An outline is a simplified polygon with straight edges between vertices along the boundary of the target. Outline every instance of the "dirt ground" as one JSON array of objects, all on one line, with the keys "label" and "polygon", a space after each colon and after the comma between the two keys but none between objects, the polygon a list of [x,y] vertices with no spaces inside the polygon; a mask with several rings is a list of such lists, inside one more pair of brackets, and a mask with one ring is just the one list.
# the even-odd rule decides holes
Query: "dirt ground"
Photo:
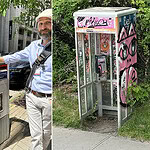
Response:
[{"label": "dirt ground", "polygon": [[115,135],[117,134],[117,130],[118,126],[117,128],[118,122],[117,117],[114,116],[104,115],[102,117],[98,117],[94,120],[86,121],[86,130],[88,131],[100,133],[105,133]]}]

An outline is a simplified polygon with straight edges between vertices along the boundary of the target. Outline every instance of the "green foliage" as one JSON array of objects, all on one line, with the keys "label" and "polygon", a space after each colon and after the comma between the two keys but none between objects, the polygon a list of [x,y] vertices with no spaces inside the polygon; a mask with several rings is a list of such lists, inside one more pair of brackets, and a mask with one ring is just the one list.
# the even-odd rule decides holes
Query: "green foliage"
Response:
[{"label": "green foliage", "polygon": [[88,7],[88,0],[82,0],[84,1],[76,0],[72,1],[64,0],[59,0],[57,1],[53,1],[53,44],[53,80],[54,84],[67,83],[72,83],[76,82],[76,58],[75,49],[74,22],[73,13],[79,9],[82,9]]},{"label": "green foliage", "polygon": [[65,92],[65,86],[64,89],[55,89],[54,92],[54,99],[53,103],[54,101],[53,108],[53,121],[54,125],[57,125],[67,127],[79,128],[81,127],[81,123],[79,118],[78,109],[78,104],[76,96],[74,96]]},{"label": "green foliage", "polygon": [[64,83],[64,82],[67,83],[71,83],[69,82],[73,83],[76,79],[76,73],[74,73],[74,70],[76,70],[75,53],[69,46],[68,44],[63,42],[63,41],[56,39],[55,35],[53,39],[54,40],[54,44],[55,46],[53,48],[53,82],[56,83],[61,83],[59,82]]},{"label": "green foliage", "polygon": [[130,120],[129,120],[120,128],[118,133],[119,135],[128,137],[137,139],[138,140],[144,141],[146,140],[150,140],[150,118],[149,120],[150,112],[150,100],[148,101],[147,101],[143,104],[142,105],[138,105],[138,106],[133,113]]},{"label": "green foliage", "polygon": [[15,18],[15,22],[16,21],[21,24],[25,24],[27,26],[32,27],[31,24],[28,24],[32,21],[35,21],[35,17],[43,10],[47,8],[50,8],[51,6],[51,1],[49,0],[42,0],[44,1],[38,0],[0,0],[0,14],[5,15],[7,10],[9,9],[9,7],[13,5],[14,8],[20,8],[20,7],[25,9],[25,10],[21,12],[21,16],[17,18]]},{"label": "green foliage", "polygon": [[146,82],[144,83],[142,83],[138,85],[137,84],[135,81],[132,85],[128,86],[127,95],[127,105],[128,103],[131,107],[135,105],[136,102],[137,104],[137,102],[141,104],[144,103],[150,99],[150,83]]},{"label": "green foliage", "polygon": [[143,76],[148,77],[150,76],[150,31],[149,27],[150,21],[150,1],[148,0],[132,0],[133,5],[138,9],[137,18],[137,24],[136,28],[137,30],[138,48],[138,76],[141,81],[143,81]]}]

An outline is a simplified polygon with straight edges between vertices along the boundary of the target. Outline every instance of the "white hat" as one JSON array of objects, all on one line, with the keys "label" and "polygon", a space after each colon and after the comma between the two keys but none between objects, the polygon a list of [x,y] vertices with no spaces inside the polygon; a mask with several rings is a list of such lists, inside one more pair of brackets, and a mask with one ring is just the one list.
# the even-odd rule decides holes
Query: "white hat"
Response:
[{"label": "white hat", "polygon": [[51,18],[52,16],[52,9],[47,9],[45,10],[39,14],[36,18],[36,22],[38,22],[38,19],[42,17],[44,17]]}]

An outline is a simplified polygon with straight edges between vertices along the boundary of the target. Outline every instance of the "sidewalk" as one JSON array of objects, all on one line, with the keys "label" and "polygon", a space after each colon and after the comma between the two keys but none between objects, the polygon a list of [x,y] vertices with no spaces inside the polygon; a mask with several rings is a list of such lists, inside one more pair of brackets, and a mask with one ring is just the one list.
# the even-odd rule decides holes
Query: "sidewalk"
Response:
[{"label": "sidewalk", "polygon": [[[123,137],[119,137],[114,135],[108,134],[104,134],[92,132],[83,131],[75,129],[71,129],[59,127],[53,127],[53,150],[150,150],[150,143],[148,142],[142,142],[131,139],[128,139]],[[3,143],[0,148],[0,150],[28,150],[29,147],[31,143],[31,136],[30,138],[28,123],[26,109],[11,102],[10,103],[10,111],[11,131],[10,138]]]},{"label": "sidewalk", "polygon": [[67,129],[58,127],[54,127],[53,132],[53,139],[54,143],[53,146],[53,150],[150,150],[150,143],[146,142],[142,143],[142,142],[122,137],[114,136],[108,134],[104,134],[91,132],[81,131],[82,130]]}]

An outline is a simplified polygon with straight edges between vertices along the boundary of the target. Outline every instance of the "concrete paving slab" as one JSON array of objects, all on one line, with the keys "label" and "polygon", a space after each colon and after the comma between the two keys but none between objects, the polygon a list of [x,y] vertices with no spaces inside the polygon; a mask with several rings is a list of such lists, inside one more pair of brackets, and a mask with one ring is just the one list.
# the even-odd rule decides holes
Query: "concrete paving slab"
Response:
[{"label": "concrete paving slab", "polygon": [[92,150],[100,141],[104,141],[111,137],[109,136],[111,135],[100,134],[92,132],[88,132],[79,130],[69,129],[63,128],[53,127],[53,150]]},{"label": "concrete paving slab", "polygon": [[111,137],[102,143],[98,143],[100,144],[92,150],[150,150],[150,143],[146,142],[142,142],[131,139],[129,139],[121,137],[112,137],[114,136]]}]

